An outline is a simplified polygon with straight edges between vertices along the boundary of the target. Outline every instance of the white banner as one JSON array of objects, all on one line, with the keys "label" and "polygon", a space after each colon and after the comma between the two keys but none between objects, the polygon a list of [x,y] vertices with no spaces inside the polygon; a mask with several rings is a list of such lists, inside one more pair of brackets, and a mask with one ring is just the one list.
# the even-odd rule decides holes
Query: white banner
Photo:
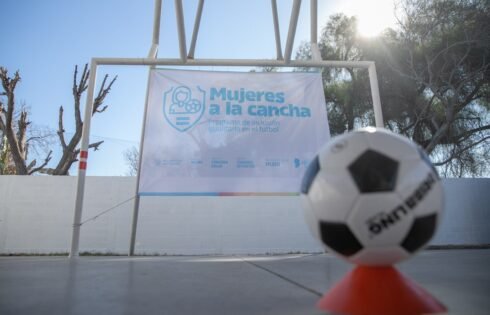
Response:
[{"label": "white banner", "polygon": [[183,71],[179,70],[151,70],[139,189],[141,195],[204,195],[295,194],[299,192],[301,180],[306,167],[322,144],[329,140],[329,132],[321,74],[300,72],[280,73]]}]

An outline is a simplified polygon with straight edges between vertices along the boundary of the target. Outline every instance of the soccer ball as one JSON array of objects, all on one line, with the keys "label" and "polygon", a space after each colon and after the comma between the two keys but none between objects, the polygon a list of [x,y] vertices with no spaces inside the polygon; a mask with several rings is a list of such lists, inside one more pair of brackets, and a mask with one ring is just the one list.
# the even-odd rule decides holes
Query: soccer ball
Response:
[{"label": "soccer ball", "polygon": [[435,169],[422,149],[409,140],[384,129],[367,127],[333,138],[323,147],[309,165],[303,178],[301,190],[301,197],[306,220],[314,236],[321,240],[325,247],[350,262],[362,265],[390,265],[406,259],[422,248],[433,236],[443,210],[443,187]]}]

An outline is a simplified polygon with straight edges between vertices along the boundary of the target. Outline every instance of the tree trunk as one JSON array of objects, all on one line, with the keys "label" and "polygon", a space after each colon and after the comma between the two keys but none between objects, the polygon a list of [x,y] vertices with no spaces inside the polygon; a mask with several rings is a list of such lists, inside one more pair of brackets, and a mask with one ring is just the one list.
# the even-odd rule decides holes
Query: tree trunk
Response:
[{"label": "tree trunk", "polygon": [[[7,139],[13,161],[15,165],[16,175],[27,175],[28,172],[24,157],[25,147],[25,141],[18,141],[17,135],[14,129],[13,120],[15,105],[15,89],[16,85],[20,80],[20,76],[18,72],[16,72],[13,78],[9,78],[7,70],[0,66],[0,80],[2,81],[2,85],[5,92],[3,93],[7,98],[7,107],[6,112],[3,107],[3,103],[0,102],[0,113],[5,113],[5,123],[0,115],[0,126]],[[22,124],[19,127],[19,135],[25,135],[27,124],[27,113],[24,112],[21,117]]]}]

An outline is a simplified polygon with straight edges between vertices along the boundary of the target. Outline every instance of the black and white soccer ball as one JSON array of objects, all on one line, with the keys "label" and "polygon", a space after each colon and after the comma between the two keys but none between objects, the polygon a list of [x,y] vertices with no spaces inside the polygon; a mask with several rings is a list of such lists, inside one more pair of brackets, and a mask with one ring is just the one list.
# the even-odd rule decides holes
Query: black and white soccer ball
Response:
[{"label": "black and white soccer ball", "polygon": [[353,263],[363,265],[390,265],[408,258],[428,243],[435,231],[444,207],[443,188],[437,173],[424,151],[417,145],[406,138],[384,129],[367,127],[333,138],[323,147],[309,165],[303,179],[301,190],[301,196],[306,220],[313,234],[322,241],[326,248]]}]

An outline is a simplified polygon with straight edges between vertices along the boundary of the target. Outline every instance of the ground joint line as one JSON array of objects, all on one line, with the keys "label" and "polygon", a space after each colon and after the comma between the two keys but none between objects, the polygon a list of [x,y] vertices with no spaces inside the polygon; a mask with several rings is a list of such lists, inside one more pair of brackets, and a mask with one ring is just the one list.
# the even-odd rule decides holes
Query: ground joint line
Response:
[{"label": "ground joint line", "polygon": [[323,297],[323,294],[313,289],[309,288],[304,285],[278,273],[274,271],[255,263],[247,260],[243,258],[240,258],[242,261],[260,269],[269,273],[287,282],[305,290],[319,297]]}]

